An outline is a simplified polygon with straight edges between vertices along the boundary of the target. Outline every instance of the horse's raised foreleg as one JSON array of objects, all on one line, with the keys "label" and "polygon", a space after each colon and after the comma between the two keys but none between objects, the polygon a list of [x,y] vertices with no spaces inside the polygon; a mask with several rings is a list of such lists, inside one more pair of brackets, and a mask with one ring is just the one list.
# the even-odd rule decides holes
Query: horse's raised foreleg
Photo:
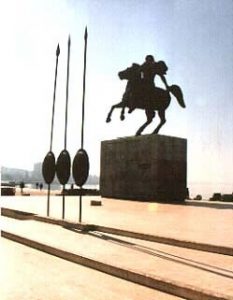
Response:
[{"label": "horse's raised foreleg", "polygon": [[119,102],[119,103],[112,106],[107,116],[106,122],[110,122],[111,120],[111,116],[113,112],[113,111],[115,108],[119,108],[124,107],[123,101]]},{"label": "horse's raised foreleg", "polygon": [[155,112],[152,110],[147,110],[145,111],[147,118],[147,122],[142,125],[138,130],[136,133],[136,136],[140,135],[145,128],[150,124],[155,116]]},{"label": "horse's raised foreleg", "polygon": [[159,116],[160,118],[160,122],[159,124],[153,132],[153,134],[157,134],[162,126],[166,123],[165,114],[165,110],[160,110],[162,111],[158,111]]},{"label": "horse's raised foreleg", "polygon": [[125,106],[123,106],[121,112],[120,119],[123,121],[125,118]]}]

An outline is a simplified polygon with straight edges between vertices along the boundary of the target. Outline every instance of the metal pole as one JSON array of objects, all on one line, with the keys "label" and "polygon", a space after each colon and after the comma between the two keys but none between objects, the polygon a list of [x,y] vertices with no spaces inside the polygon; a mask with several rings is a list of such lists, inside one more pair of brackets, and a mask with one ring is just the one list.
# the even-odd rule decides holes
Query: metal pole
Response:
[{"label": "metal pole", "polygon": [[84,126],[85,108],[85,96],[86,78],[86,65],[87,47],[87,39],[88,35],[87,30],[87,26],[85,29],[84,40],[85,40],[84,51],[84,62],[83,79],[83,89],[82,106],[82,119],[81,136],[81,149],[83,149],[84,139]]},{"label": "metal pole", "polygon": [[[53,97],[52,114],[51,126],[50,139],[50,151],[52,151],[53,136],[54,124],[55,105],[56,97],[56,89],[57,77],[58,63],[58,59],[60,52],[60,50],[59,43],[56,50],[56,62],[55,71],[54,88]],[[50,208],[50,184],[48,184],[47,199],[47,216],[49,216]]]},{"label": "metal pole", "polygon": [[58,58],[60,53],[60,49],[59,44],[58,44],[56,52],[56,64],[55,71],[54,88],[53,98],[52,115],[51,125],[50,142],[50,151],[52,151],[53,136],[54,120],[55,108],[56,94],[56,90],[57,76],[58,62]]},{"label": "metal pole", "polygon": [[80,194],[81,192],[79,199],[79,221],[81,224],[82,220],[82,186],[81,189]]},{"label": "metal pole", "polygon": [[[86,66],[87,48],[87,40],[88,36],[87,27],[85,28],[84,41],[84,61],[83,80],[83,88],[82,107],[82,116],[81,135],[81,149],[83,149],[84,141],[84,125],[85,107],[85,96],[86,78]],[[81,224],[82,220],[82,185],[81,188],[79,202],[79,221]]]},{"label": "metal pole", "polygon": [[64,148],[66,151],[67,143],[67,132],[68,116],[68,104],[69,88],[69,71],[70,55],[70,48],[71,42],[70,37],[69,35],[68,42],[68,48],[67,65],[67,74],[66,91],[66,98],[65,115],[65,124],[64,141]]},{"label": "metal pole", "polygon": [[[68,116],[68,106],[69,88],[69,73],[70,55],[70,50],[71,40],[69,35],[68,42],[68,46],[67,63],[67,73],[66,90],[66,97],[65,114],[65,123],[64,140],[64,148],[66,151],[67,143],[67,134]],[[65,193],[64,195],[65,183],[63,186],[62,207],[62,219],[66,218],[65,217]]]},{"label": "metal pole", "polygon": [[65,185],[63,185],[63,189],[62,202],[62,219],[66,218],[65,217],[65,197],[64,193]]},{"label": "metal pole", "polygon": [[47,216],[49,216],[50,208],[50,184],[48,184],[47,199]]}]

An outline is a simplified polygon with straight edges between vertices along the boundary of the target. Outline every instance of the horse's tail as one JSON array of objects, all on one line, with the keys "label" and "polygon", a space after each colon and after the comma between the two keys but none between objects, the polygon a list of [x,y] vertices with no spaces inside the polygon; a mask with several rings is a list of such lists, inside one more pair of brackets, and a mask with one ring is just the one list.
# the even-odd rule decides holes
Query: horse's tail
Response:
[{"label": "horse's tail", "polygon": [[177,100],[181,107],[185,108],[186,106],[184,101],[183,94],[181,88],[177,85],[172,85],[169,87],[169,91],[173,94],[172,95],[176,97]]}]

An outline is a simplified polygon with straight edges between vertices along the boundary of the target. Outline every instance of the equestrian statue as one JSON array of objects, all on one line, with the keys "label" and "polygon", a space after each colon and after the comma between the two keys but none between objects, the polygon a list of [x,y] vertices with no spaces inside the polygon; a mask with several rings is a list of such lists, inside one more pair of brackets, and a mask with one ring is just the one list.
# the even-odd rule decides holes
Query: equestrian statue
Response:
[{"label": "equestrian statue", "polygon": [[[157,134],[166,121],[165,115],[165,111],[171,103],[171,94],[176,98],[181,107],[185,108],[185,104],[181,88],[177,85],[168,86],[165,76],[168,69],[164,61],[155,62],[153,55],[147,55],[144,63],[140,65],[133,62],[132,66],[118,73],[120,80],[125,79],[128,81],[121,102],[112,106],[107,117],[106,122],[110,122],[112,113],[115,108],[121,108],[121,120],[125,120],[125,108],[129,108],[128,112],[130,113],[137,109],[141,109],[145,110],[147,121],[137,130],[136,135],[141,135],[142,131],[150,124],[155,116],[155,112],[157,111],[160,118],[160,122],[153,132],[153,134]],[[156,75],[159,75],[166,89],[159,88],[155,86],[154,79]]]}]

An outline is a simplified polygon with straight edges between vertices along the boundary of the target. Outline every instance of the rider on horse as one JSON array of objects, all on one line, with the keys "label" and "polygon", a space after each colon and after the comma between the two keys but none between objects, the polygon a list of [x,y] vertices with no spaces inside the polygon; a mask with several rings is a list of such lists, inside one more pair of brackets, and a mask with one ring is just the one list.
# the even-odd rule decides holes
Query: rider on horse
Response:
[{"label": "rider on horse", "polygon": [[[159,75],[164,84],[166,88],[166,90],[170,90],[165,77],[166,72],[168,69],[164,61],[155,62],[154,57],[151,55],[147,55],[145,59],[145,62],[140,66],[141,78],[141,83],[142,91],[144,95],[147,95],[146,100],[147,104],[150,105],[150,101],[156,91],[156,87],[154,81],[155,75]],[[125,92],[123,96],[123,100],[128,100],[130,109],[129,108],[129,113],[130,113],[134,110],[136,105],[131,88],[128,84],[127,84]]]}]

